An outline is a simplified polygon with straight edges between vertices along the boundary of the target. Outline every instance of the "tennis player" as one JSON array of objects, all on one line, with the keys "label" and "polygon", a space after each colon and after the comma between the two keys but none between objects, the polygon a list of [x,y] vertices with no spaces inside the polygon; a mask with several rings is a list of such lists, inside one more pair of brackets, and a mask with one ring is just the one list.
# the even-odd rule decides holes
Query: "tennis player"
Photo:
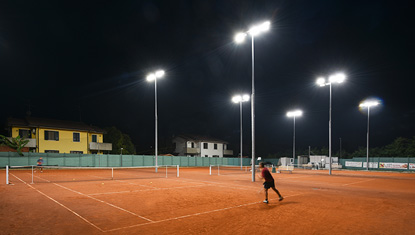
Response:
[{"label": "tennis player", "polygon": [[40,168],[41,172],[43,172],[43,159],[41,156],[37,161],[37,167]]},{"label": "tennis player", "polygon": [[258,176],[263,179],[264,179],[264,184],[263,182],[265,194],[265,201],[264,199],[263,203],[268,203],[268,189],[271,188],[277,193],[279,197],[279,201],[281,201],[284,199],[277,189],[275,188],[275,184],[274,179],[270,172],[269,172],[268,168],[266,168],[263,162],[261,162],[259,163],[259,167],[261,170],[261,174]]}]

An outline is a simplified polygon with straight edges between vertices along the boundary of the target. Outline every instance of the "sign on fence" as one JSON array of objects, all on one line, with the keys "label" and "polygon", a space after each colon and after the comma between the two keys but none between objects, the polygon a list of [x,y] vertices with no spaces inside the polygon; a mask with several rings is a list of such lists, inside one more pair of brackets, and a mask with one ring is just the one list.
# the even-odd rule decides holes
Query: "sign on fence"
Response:
[{"label": "sign on fence", "polygon": [[407,169],[408,167],[408,163],[392,163],[380,162],[380,164],[379,168],[390,169]]},{"label": "sign on fence", "polygon": [[415,170],[415,163],[409,163],[409,170]]},{"label": "sign on fence", "polygon": [[362,162],[347,161],[345,163],[346,168],[347,167],[362,167]]},{"label": "sign on fence", "polygon": [[[369,168],[378,168],[378,163],[376,162],[369,162]],[[363,162],[363,168],[366,168],[367,166],[367,162]]]}]

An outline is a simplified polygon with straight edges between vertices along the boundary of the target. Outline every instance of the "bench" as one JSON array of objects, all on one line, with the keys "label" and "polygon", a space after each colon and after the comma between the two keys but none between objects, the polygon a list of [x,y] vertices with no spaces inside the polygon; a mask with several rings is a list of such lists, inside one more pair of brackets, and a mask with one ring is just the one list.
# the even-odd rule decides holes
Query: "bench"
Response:
[{"label": "bench", "polygon": [[294,169],[294,166],[279,166],[278,169],[277,173],[281,173],[281,171],[289,171],[291,174]]}]

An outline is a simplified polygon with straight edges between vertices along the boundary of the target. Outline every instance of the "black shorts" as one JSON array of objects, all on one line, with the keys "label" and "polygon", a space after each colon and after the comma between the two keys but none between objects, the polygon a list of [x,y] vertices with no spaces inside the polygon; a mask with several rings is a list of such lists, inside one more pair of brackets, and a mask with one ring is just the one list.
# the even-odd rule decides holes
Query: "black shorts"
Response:
[{"label": "black shorts", "polygon": [[269,189],[270,188],[275,187],[275,185],[274,181],[268,181],[270,182],[265,181],[263,184],[265,189]]}]

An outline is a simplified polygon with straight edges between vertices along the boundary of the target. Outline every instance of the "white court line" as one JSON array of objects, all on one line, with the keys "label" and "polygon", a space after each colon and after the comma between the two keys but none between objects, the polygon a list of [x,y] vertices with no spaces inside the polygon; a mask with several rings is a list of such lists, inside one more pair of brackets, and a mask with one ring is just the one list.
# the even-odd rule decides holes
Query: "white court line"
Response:
[{"label": "white court line", "polygon": [[356,184],[364,182],[372,181],[376,179],[367,179],[369,180],[364,180],[351,183],[341,185],[343,186],[352,185],[352,184]]},{"label": "white court line", "polygon": [[205,186],[206,185],[197,185],[193,186],[184,186],[180,187],[162,188],[145,189],[137,190],[125,191],[111,192],[99,193],[85,194],[88,195],[94,195],[92,196],[100,195],[117,194],[127,193],[136,192],[154,191],[165,190],[178,189],[185,188],[189,188]]},{"label": "white court line", "polygon": [[[181,216],[167,219],[145,223],[128,226],[117,228],[104,231],[107,232],[111,232],[120,230],[130,228],[138,227],[151,224],[159,223],[168,221],[177,220],[190,217],[208,214],[216,212],[218,212],[233,209],[248,206],[257,204],[261,204],[264,202],[250,202],[252,203],[248,203],[219,209],[208,211],[197,213]],[[284,198],[287,198],[296,196],[300,196],[305,194],[307,193],[300,193],[302,194],[297,194],[289,196],[285,196]],[[277,200],[275,199],[270,199],[273,200]]]},{"label": "white court line", "polygon": [[90,225],[94,227],[102,232],[106,232],[100,228],[80,215],[74,211],[49,196],[35,188],[31,185],[22,180],[18,177],[13,174],[10,175],[12,175],[19,180],[34,190],[51,200],[61,206],[75,215]]},{"label": "white court line", "polygon": [[154,222],[153,221],[147,218],[136,214],[132,212],[122,208],[115,205],[98,199],[88,195],[82,193],[68,188],[64,186],[54,183],[53,184],[55,185],[63,188],[70,191],[81,195],[97,201],[108,205],[110,206],[118,209],[133,215],[148,221],[150,222]]}]

